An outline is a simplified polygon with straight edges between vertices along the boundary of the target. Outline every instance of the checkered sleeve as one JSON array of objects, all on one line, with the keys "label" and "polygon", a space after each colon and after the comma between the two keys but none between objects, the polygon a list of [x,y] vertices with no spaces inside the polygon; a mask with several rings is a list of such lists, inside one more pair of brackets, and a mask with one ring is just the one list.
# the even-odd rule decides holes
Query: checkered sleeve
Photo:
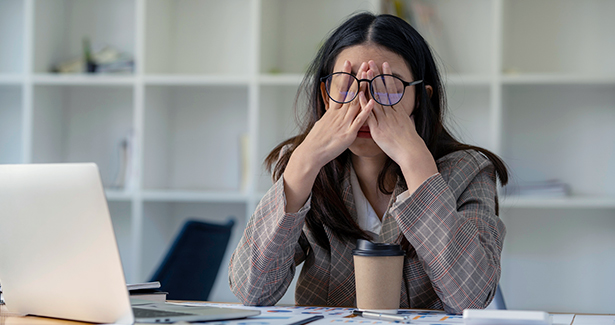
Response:
[{"label": "checkered sleeve", "polygon": [[488,159],[474,151],[463,151],[452,155],[438,166],[440,173],[429,178],[409,197],[393,206],[393,212],[401,231],[416,250],[418,257],[446,311],[453,313],[460,313],[467,308],[485,308],[493,299],[500,276],[500,258],[505,232],[504,225],[496,214],[496,184],[494,168]]},{"label": "checkered sleeve", "polygon": [[304,206],[296,213],[285,213],[286,200],[284,190],[283,177],[281,177],[264,196],[249,220],[243,235],[229,262],[229,285],[231,290],[244,305],[274,305],[285,293],[290,285],[295,273],[295,266],[304,261],[307,242],[302,234],[302,229],[306,215],[310,208],[311,195]]}]

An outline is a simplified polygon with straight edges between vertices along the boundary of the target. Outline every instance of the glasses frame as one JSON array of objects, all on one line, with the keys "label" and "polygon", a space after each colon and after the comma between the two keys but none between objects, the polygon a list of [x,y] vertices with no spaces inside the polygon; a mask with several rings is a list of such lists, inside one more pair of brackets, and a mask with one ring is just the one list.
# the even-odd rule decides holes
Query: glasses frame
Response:
[{"label": "glasses frame", "polygon": [[[358,90],[351,100],[343,101],[341,102],[334,99],[329,92],[327,85],[327,80],[335,75],[347,75],[355,79],[358,84],[359,89],[361,82],[368,82],[369,86],[370,93],[373,99],[379,104],[385,106],[393,106],[397,104],[402,100],[405,93],[406,87],[415,85],[419,84],[423,82],[423,80],[418,80],[410,82],[405,81],[397,76],[390,74],[380,74],[371,79],[358,79],[355,75],[345,72],[336,72],[320,78],[321,82],[325,83],[325,89],[330,99],[337,103],[341,104],[350,103],[358,96],[359,92]],[[384,104],[378,101],[375,96],[373,87],[372,86],[372,82],[376,79],[384,76],[389,76],[397,79],[402,82],[403,86],[403,91],[398,101],[392,104]]]}]

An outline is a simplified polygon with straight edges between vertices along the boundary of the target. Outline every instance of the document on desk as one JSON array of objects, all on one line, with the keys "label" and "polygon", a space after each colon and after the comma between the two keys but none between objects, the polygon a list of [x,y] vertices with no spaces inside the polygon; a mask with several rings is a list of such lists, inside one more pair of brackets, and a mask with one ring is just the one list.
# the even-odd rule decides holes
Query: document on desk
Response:
[{"label": "document on desk", "polygon": [[[260,310],[261,314],[255,317],[251,317],[247,319],[216,322],[209,322],[208,325],[287,325],[291,324],[298,325],[306,324],[313,325],[378,325],[395,324],[391,322],[360,317],[354,317],[352,314],[355,308],[280,306],[267,306],[263,307],[245,306],[240,304],[222,303],[212,303],[205,302],[201,303],[183,303],[184,305],[228,307],[239,309],[253,309]],[[401,309],[398,314],[408,316],[410,324],[429,325],[444,325],[448,324],[453,325],[459,325],[463,324],[463,319],[462,315],[450,314],[440,311],[423,310]],[[574,324],[577,325],[579,316],[575,319],[573,314],[552,314],[552,325],[570,325],[575,320]],[[612,321],[613,316],[610,323],[594,323],[586,322],[581,325],[598,324],[604,324],[615,325]],[[321,314],[322,319],[314,320],[309,317]]]},{"label": "document on desk", "polygon": [[[301,321],[311,320],[303,317],[318,315],[322,315],[322,319],[310,321],[309,325],[378,325],[393,324],[393,322],[369,319],[361,317],[356,317],[351,314],[356,308],[325,307],[272,306],[262,307],[245,306],[236,304],[208,303],[186,303],[186,305],[229,307],[235,308],[256,309],[261,311],[261,315],[242,320],[208,323],[208,325],[282,325],[297,324],[295,325],[308,324]],[[463,324],[463,319],[461,315],[450,314],[440,311],[414,310],[400,310],[398,314],[409,316],[411,324],[417,324],[426,325],[435,324]]]}]

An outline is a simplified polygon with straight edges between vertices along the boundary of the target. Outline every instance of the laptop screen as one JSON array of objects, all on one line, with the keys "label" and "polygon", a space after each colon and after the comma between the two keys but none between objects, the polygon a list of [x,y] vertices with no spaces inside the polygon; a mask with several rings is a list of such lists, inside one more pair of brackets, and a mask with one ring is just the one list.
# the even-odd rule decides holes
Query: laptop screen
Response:
[{"label": "laptop screen", "polygon": [[84,164],[54,164],[0,165],[0,248],[0,279],[7,308],[11,311],[19,313],[103,323],[133,323],[132,313],[119,254],[98,169],[94,163]]}]

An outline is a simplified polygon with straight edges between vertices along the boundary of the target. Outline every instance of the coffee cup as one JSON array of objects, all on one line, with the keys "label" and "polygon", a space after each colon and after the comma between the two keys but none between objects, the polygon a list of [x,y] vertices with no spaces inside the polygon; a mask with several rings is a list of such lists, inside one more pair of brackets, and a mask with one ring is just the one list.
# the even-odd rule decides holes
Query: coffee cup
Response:
[{"label": "coffee cup", "polygon": [[353,250],[353,255],[355,274],[357,309],[365,311],[372,311],[388,313],[397,313],[400,303],[400,299],[403,270],[403,265],[405,253],[398,244],[373,243],[367,240],[357,239],[357,248]]}]

